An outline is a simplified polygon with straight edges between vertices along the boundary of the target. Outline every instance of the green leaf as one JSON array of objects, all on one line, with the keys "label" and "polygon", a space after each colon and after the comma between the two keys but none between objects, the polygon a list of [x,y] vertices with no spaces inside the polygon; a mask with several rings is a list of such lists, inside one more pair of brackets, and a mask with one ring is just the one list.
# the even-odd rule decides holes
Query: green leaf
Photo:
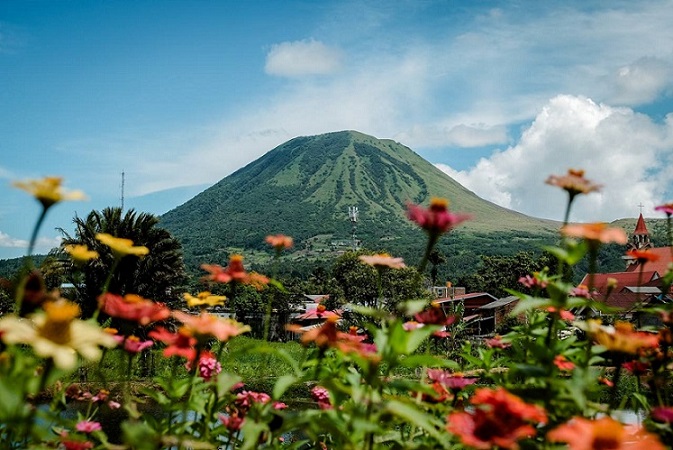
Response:
[{"label": "green leaf", "polygon": [[441,434],[439,430],[443,424],[438,423],[436,419],[425,412],[410,404],[395,400],[390,400],[386,402],[385,408],[389,413],[426,431],[431,436],[436,439],[438,443],[445,443],[448,441],[447,436]]},{"label": "green leaf", "polygon": [[282,396],[289,387],[297,381],[297,377],[290,375],[283,375],[278,378],[275,384],[273,391],[273,398],[278,400]]}]

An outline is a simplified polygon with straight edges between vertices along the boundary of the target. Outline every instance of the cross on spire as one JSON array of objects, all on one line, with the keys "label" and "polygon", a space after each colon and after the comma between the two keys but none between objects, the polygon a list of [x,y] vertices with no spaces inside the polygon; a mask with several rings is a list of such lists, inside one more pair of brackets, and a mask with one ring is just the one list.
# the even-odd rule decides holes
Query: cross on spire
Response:
[{"label": "cross on spire", "polygon": [[640,214],[642,214],[644,206],[641,201],[639,204],[640,205],[636,205],[640,208]]}]

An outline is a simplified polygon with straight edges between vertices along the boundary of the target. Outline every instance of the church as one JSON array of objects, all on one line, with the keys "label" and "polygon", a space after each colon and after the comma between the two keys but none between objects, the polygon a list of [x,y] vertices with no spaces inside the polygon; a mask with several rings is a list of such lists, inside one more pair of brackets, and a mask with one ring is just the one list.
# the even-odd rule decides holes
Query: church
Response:
[{"label": "church", "polygon": [[[632,309],[637,305],[653,305],[673,302],[673,291],[663,292],[662,277],[669,271],[669,266],[673,261],[673,247],[653,247],[647,226],[641,212],[637,221],[636,226],[626,247],[627,252],[632,250],[646,251],[652,256],[651,260],[643,262],[631,256],[624,256],[626,264],[625,272],[603,273],[594,274],[593,285],[589,287],[593,294],[593,299],[612,307],[619,308],[625,318],[630,318]],[[586,274],[580,284],[588,286],[590,276]]]}]

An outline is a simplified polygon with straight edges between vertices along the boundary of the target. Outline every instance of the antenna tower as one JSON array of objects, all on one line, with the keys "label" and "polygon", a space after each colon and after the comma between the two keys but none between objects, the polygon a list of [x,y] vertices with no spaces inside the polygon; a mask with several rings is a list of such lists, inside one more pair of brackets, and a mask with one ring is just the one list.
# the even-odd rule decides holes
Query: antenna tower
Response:
[{"label": "antenna tower", "polygon": [[123,212],[124,208],[124,197],[125,173],[123,170],[121,173],[121,209]]},{"label": "antenna tower", "polygon": [[358,206],[353,206],[348,208],[348,213],[350,221],[352,225],[352,242],[353,250],[357,250],[359,246],[359,242],[358,242],[356,234],[357,224],[357,220],[359,213]]}]

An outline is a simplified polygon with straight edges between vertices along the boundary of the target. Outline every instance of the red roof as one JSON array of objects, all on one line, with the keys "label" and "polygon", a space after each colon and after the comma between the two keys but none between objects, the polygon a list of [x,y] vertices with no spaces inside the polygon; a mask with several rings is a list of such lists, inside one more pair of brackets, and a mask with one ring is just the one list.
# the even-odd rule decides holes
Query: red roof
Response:
[{"label": "red roof", "polygon": [[[668,265],[673,261],[673,247],[656,247],[648,250],[649,253],[656,255],[660,258],[656,261],[650,261],[645,263],[644,268],[648,271],[654,271],[658,272],[660,276],[664,276],[668,269]],[[626,270],[628,272],[640,272],[640,265],[636,263],[629,265]]]},{"label": "red roof", "polygon": [[332,317],[341,318],[341,310],[333,311],[326,311],[319,313],[316,309],[312,309],[296,317],[295,320],[301,321],[305,320],[322,319],[327,319]]},{"label": "red roof", "polygon": [[[600,273],[594,274],[593,285],[593,290],[597,291],[604,295],[607,291],[608,278],[612,278],[617,281],[617,285],[612,292],[618,292],[627,286],[635,286],[644,285],[659,277],[658,272],[652,271],[641,272],[627,272],[605,273]],[[589,274],[585,275],[580,284],[588,286],[589,282]]]},{"label": "red roof", "polygon": [[649,233],[644,220],[642,213],[639,216],[634,233],[636,235],[649,235]]}]

